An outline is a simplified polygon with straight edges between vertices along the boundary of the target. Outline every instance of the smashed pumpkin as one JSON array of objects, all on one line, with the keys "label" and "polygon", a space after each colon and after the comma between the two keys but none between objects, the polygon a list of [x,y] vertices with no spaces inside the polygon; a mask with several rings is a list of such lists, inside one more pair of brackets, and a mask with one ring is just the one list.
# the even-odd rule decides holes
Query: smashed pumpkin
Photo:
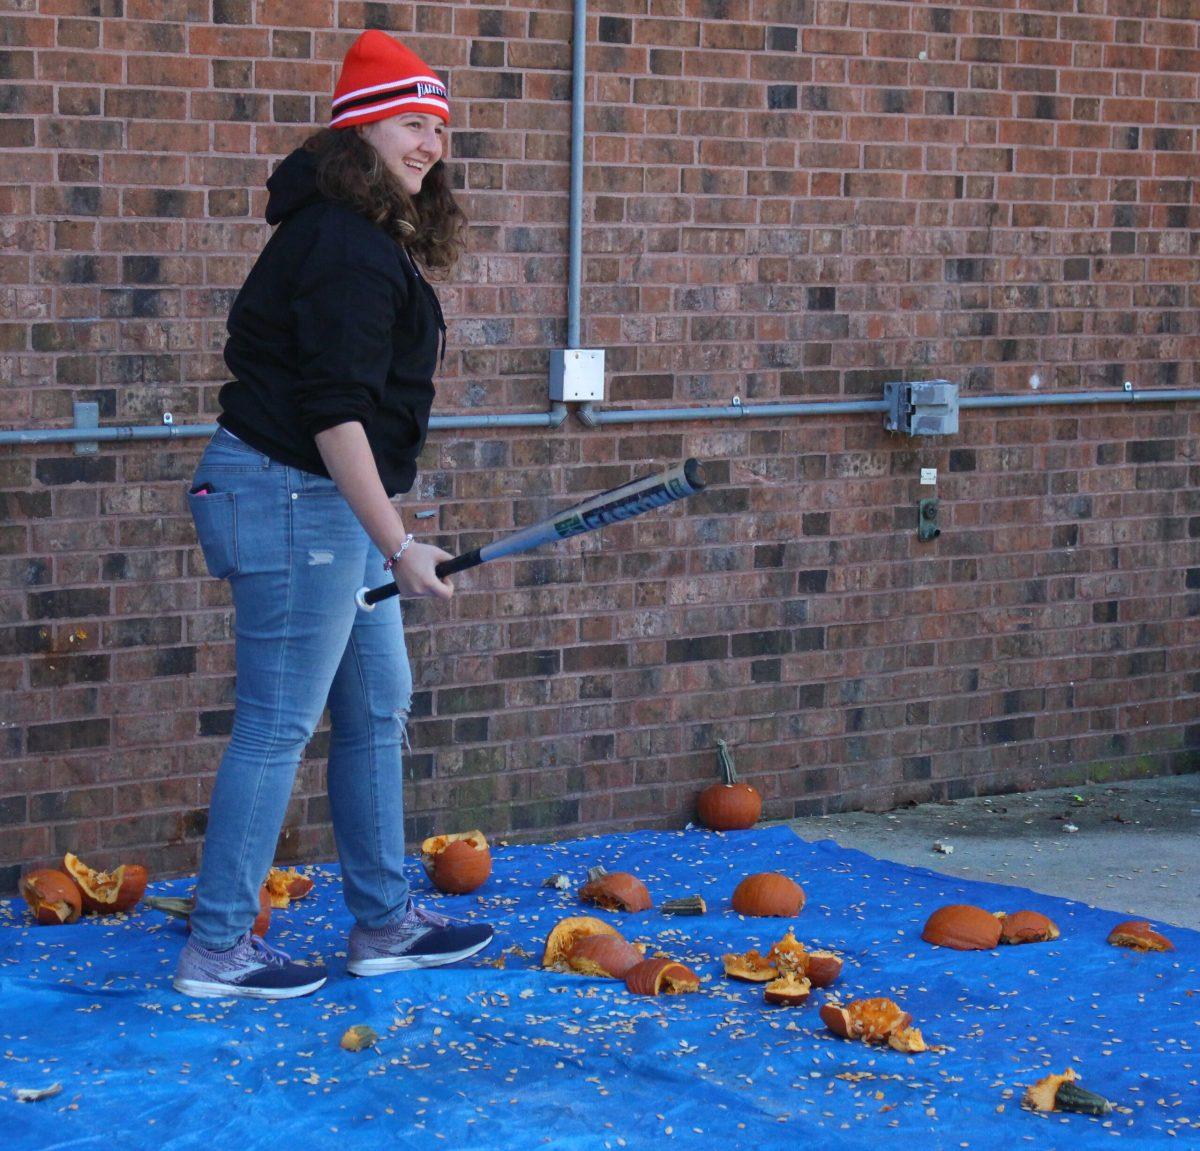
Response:
[{"label": "smashed pumpkin", "polygon": [[567,958],[577,942],[587,936],[602,934],[623,938],[617,930],[598,918],[587,916],[566,917],[557,923],[547,936],[542,962],[544,967],[560,967],[566,964]]},{"label": "smashed pumpkin", "polygon": [[80,892],[82,907],[85,912],[108,914],[125,912],[134,908],[143,897],[148,881],[147,869],[138,864],[122,864],[110,872],[91,868],[72,853],[64,855],[64,870],[72,879]]},{"label": "smashed pumpkin", "polygon": [[78,887],[67,874],[53,869],[38,869],[19,879],[19,892],[29,907],[36,924],[54,926],[73,923],[79,919],[82,908],[81,895]]},{"label": "smashed pumpkin", "polygon": [[581,900],[588,902],[608,911],[637,912],[651,909],[654,904],[644,883],[634,875],[626,872],[606,872],[597,868],[599,872],[580,888],[579,895]]},{"label": "smashed pumpkin", "polygon": [[492,863],[488,842],[482,831],[474,830],[469,832],[440,835],[426,839],[421,847],[422,861],[427,874],[436,888],[446,894],[466,894],[480,887],[490,876]]},{"label": "smashed pumpkin", "polygon": [[571,970],[581,974],[601,978],[624,979],[631,968],[644,960],[644,952],[639,946],[630,943],[618,934],[592,934],[578,939],[572,946],[566,957],[566,964]]},{"label": "smashed pumpkin", "polygon": [[697,991],[699,986],[699,976],[683,964],[668,958],[652,958],[641,962],[630,969],[625,976],[626,987],[631,993],[641,995],[678,994]]},{"label": "smashed pumpkin", "polygon": [[271,867],[264,885],[272,909],[286,909],[291,901],[300,899],[309,894],[314,886],[313,880],[294,869],[287,870]]}]

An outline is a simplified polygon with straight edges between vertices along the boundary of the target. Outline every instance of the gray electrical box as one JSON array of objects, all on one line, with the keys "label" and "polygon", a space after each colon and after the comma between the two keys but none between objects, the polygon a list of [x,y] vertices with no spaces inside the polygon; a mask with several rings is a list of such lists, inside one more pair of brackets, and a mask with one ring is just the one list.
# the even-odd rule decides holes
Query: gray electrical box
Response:
[{"label": "gray electrical box", "polygon": [[550,349],[550,359],[549,398],[557,402],[568,401],[585,402],[604,399],[604,349]]},{"label": "gray electrical box", "polygon": [[894,382],[884,383],[884,398],[888,406],[885,427],[889,431],[911,435],[949,435],[958,433],[958,384],[943,380],[906,383]]}]

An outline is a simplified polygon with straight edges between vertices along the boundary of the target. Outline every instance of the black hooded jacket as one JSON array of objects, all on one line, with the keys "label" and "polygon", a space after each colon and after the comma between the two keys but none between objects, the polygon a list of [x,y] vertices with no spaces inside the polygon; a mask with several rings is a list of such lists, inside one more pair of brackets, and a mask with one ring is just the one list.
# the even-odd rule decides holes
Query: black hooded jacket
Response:
[{"label": "black hooded jacket", "polygon": [[315,474],[329,476],[313,439],[319,431],[350,421],[362,422],[388,495],[411,489],[434,395],[432,381],[445,328],[437,298],[405,250],[382,230],[344,204],[324,198],[316,188],[316,158],[301,149],[287,156],[268,180],[267,222],[277,227],[230,309],[225,360],[234,378],[221,389],[219,424],[275,461]]}]

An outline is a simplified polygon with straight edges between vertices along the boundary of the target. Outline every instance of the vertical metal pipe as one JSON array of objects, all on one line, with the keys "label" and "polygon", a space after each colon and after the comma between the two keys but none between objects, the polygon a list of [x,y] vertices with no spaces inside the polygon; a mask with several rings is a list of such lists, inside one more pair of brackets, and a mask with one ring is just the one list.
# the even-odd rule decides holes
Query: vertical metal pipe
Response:
[{"label": "vertical metal pipe", "polygon": [[571,166],[570,171],[568,300],[567,307],[567,349],[580,348],[580,320],[581,304],[584,159],[585,65],[587,7],[586,0],[574,0],[574,14],[572,58]]}]

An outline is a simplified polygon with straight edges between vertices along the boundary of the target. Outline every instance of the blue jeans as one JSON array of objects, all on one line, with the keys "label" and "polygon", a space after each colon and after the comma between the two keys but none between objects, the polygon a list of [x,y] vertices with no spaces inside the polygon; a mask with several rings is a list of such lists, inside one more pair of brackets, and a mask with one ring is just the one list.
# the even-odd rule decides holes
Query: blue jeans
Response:
[{"label": "blue jeans", "polygon": [[380,580],[383,560],[332,481],[277,463],[220,429],[202,455],[192,487],[208,485],[210,493],[187,496],[209,573],[229,581],[236,615],[236,706],[231,737],[220,764],[213,792],[191,926],[196,942],[218,951],[230,947],[248,930],[259,909],[259,888],[271,866],[302,754],[328,703],[331,718],[327,787],[346,904],[360,925],[378,929],[402,917],[409,897],[404,868],[402,750],[413,689],[398,598],[383,602],[371,613],[359,611],[353,597],[358,586]]}]

